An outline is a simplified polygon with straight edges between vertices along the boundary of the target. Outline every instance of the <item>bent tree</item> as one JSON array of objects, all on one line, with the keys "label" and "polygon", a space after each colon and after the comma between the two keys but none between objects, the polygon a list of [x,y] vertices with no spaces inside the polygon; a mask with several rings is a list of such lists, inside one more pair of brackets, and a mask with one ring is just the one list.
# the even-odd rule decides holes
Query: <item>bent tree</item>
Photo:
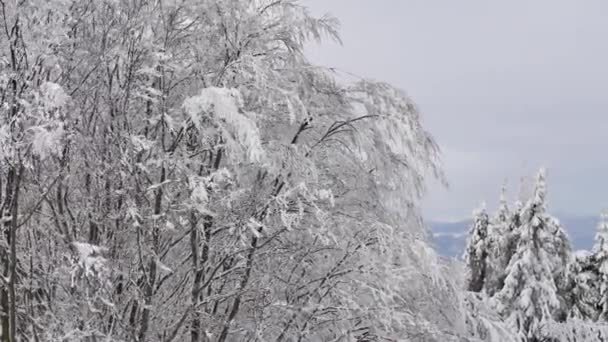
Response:
[{"label": "bent tree", "polygon": [[362,80],[347,84],[336,82],[330,70],[311,64],[304,55],[304,43],[326,37],[339,40],[335,18],[313,16],[299,2],[291,0],[265,1],[169,0],[147,1],[27,1],[2,1],[2,37],[0,41],[0,173],[2,232],[0,297],[2,340],[67,341],[261,341],[356,340],[444,334],[445,321],[457,321],[457,303],[449,297],[453,286],[441,276],[441,267],[427,244],[417,205],[428,175],[442,179],[436,144],[421,125],[417,108],[403,92],[385,83]]}]

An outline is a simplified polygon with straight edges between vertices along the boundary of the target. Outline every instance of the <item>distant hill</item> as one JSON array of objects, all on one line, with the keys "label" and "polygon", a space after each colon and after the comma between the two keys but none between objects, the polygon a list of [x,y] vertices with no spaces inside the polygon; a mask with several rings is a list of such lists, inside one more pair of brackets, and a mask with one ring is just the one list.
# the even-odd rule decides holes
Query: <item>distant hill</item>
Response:
[{"label": "distant hill", "polygon": [[[456,257],[460,257],[463,253],[467,237],[467,233],[472,220],[464,220],[459,222],[430,222],[430,226],[433,233],[433,242],[438,253],[445,256]],[[598,216],[572,216],[565,215],[558,217],[560,222],[567,232],[571,241],[573,250],[588,250],[592,247],[595,234],[595,230],[598,220]]]}]

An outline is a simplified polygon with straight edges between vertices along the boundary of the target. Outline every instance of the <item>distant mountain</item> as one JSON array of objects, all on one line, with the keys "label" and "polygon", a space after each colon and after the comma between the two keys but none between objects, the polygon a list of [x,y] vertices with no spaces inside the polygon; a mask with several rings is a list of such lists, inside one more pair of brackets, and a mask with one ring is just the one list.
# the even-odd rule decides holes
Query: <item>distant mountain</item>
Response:
[{"label": "distant mountain", "polygon": [[[472,221],[470,219],[457,222],[430,222],[430,226],[433,233],[433,242],[438,253],[445,256],[456,257],[460,257],[463,253],[466,242],[467,234],[469,228]],[[572,216],[565,215],[558,217],[560,222],[567,232],[571,242],[573,250],[588,250],[592,247],[595,234],[595,228],[598,222],[598,216]]]},{"label": "distant mountain", "polygon": [[463,253],[466,242],[468,230],[471,224],[472,220],[463,220],[465,221],[453,222],[430,222],[430,226],[433,234],[433,242],[438,253],[445,256],[456,257],[460,257]]}]

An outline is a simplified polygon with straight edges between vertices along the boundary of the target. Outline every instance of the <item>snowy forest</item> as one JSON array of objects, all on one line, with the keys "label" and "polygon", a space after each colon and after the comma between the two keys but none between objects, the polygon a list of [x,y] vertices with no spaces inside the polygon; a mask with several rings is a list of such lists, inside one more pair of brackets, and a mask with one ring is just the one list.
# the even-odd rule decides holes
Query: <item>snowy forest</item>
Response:
[{"label": "snowy forest", "polygon": [[[466,288],[471,298],[471,305],[476,302],[498,315],[517,335],[520,341],[608,341],[608,222],[608,214],[602,214],[598,225],[593,250],[573,252],[567,234],[557,219],[548,213],[546,202],[546,171],[542,168],[537,175],[531,197],[524,202],[517,200],[511,208],[507,204],[504,186],[497,211],[490,217],[484,207],[475,211],[467,242],[464,258],[466,265]],[[483,327],[476,332],[482,337],[494,332]]]},{"label": "snowy forest", "polygon": [[439,146],[422,125],[419,110],[405,92],[389,84],[362,78],[347,78],[332,69],[311,63],[304,54],[305,43],[340,39],[337,19],[329,15],[316,17],[298,0],[0,0],[0,342],[33,341],[163,341],[219,342],[230,341],[608,341],[608,253],[608,218],[598,229],[597,245],[591,253],[574,256],[560,224],[545,211],[545,174],[540,172],[534,193],[528,201],[509,208],[504,200],[495,216],[477,213],[463,262],[439,257],[433,248],[419,207],[430,180],[448,183],[441,167]]}]

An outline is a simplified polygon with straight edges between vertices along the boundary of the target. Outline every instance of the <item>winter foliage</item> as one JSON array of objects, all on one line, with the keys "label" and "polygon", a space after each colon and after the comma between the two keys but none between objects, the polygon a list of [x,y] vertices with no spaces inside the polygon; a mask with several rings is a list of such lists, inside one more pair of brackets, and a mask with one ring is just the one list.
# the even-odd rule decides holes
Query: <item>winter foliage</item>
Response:
[{"label": "winter foliage", "polygon": [[599,226],[596,245],[590,254],[573,256],[562,227],[547,211],[545,173],[540,172],[532,197],[509,207],[503,194],[497,214],[476,211],[464,263],[440,258],[429,244],[418,204],[431,177],[445,183],[436,143],[422,125],[417,107],[405,93],[389,84],[365,79],[346,82],[333,70],[309,63],[303,51],[307,41],[339,40],[337,20],[330,16],[316,17],[298,0],[178,0],[128,1],[118,0],[0,1],[0,342],[33,341],[180,341],[203,342],[248,341],[541,341],[591,341],[605,338],[608,313],[608,224],[605,216]]},{"label": "winter foliage", "polygon": [[453,266],[440,259],[429,245],[418,207],[428,176],[443,180],[437,144],[421,124],[417,107],[404,92],[386,83],[364,80],[347,83],[336,82],[333,71],[310,63],[303,52],[305,42],[338,39],[337,20],[329,16],[315,17],[298,0],[68,1],[1,1],[0,68],[0,261],[0,341],[380,341],[455,341],[469,336],[462,315],[460,283],[445,273]]},{"label": "winter foliage", "polygon": [[[557,220],[547,212],[547,195],[546,174],[544,170],[539,170],[531,196],[523,205],[517,201],[510,212],[505,199],[505,189],[503,188],[497,212],[489,222],[479,212],[475,215],[465,256],[465,261],[469,278],[468,288],[470,292],[464,297],[468,329],[472,335],[485,341],[606,341],[607,323],[604,313],[605,301],[603,297],[606,281],[602,273],[607,224],[605,214],[601,217],[596,236],[596,244],[592,251],[572,253],[567,235]],[[471,260],[484,260],[484,262],[471,262]]]},{"label": "winter foliage", "polygon": [[470,272],[468,279],[467,286],[468,290],[474,292],[480,292],[484,287],[484,282],[487,277],[486,272],[487,272],[488,252],[490,250],[488,232],[489,219],[484,207],[474,213],[473,223],[469,233],[468,243],[466,248],[464,258]]}]

